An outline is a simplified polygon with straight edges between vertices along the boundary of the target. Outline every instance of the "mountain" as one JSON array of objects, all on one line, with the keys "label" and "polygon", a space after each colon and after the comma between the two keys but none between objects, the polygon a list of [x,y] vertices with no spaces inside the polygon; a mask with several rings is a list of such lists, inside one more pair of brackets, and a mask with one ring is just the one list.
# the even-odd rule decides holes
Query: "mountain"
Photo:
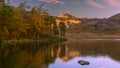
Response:
[{"label": "mountain", "polygon": [[68,13],[61,13],[60,15],[56,17],[56,21],[58,26],[60,22],[64,22],[66,25],[67,27],[69,23],[70,24],[77,24],[81,22],[82,21],[78,18]]},{"label": "mountain", "polygon": [[[116,32],[114,31],[119,32],[120,32],[120,13],[117,14],[112,16],[108,18],[99,19],[97,18],[87,19],[89,18],[82,18],[80,21],[82,22],[77,24],[78,25],[74,25],[70,27],[69,26],[69,31],[74,32],[72,31],[79,32],[84,31],[93,32],[97,32],[95,31],[100,32]],[[74,26],[74,30],[73,28]]]},{"label": "mountain", "polygon": [[92,19],[86,18],[78,18],[69,13],[62,13],[56,17],[57,26],[58,24],[59,26],[59,22],[64,22],[68,28],[67,27],[68,32],[95,32],[95,33],[99,32],[103,33],[107,32],[111,32],[115,33],[116,32],[120,32],[120,13],[119,13],[108,18],[98,19],[100,18],[90,18]]},{"label": "mountain", "polygon": [[106,19],[102,19],[99,21],[95,23],[96,27],[102,29],[103,30],[114,31],[112,30],[116,31],[120,31],[119,28],[120,30],[120,13],[115,15],[114,15]]},{"label": "mountain", "polygon": [[120,20],[120,13],[119,13],[115,15],[114,15],[109,18],[110,19]]},{"label": "mountain", "polygon": [[61,18],[72,19],[78,19],[76,17],[68,13],[62,13],[57,17]]}]

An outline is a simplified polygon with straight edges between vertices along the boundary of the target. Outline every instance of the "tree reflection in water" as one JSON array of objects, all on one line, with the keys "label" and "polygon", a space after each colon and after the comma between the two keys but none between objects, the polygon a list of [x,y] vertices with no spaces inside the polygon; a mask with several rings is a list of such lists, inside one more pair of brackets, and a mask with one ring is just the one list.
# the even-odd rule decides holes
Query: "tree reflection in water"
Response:
[{"label": "tree reflection in water", "polygon": [[108,56],[115,60],[120,61],[120,53],[119,55],[120,49],[120,41],[110,40],[102,40],[94,41],[96,40],[92,41],[88,41],[83,40],[79,41],[71,41],[73,42],[69,41],[66,43],[66,44],[69,50],[72,51],[78,51],[80,55],[78,56],[83,56],[83,57],[87,56],[91,56],[95,57],[100,56]]},{"label": "tree reflection in water", "polygon": [[[0,53],[0,67],[3,68],[48,68],[48,64],[51,63],[53,63],[56,58],[56,57],[61,56],[61,57],[64,56],[65,47],[64,44],[60,43],[49,44],[41,43],[31,43],[27,44],[9,44],[1,46]],[[58,54],[59,52],[60,54],[60,55]],[[62,53],[61,51],[62,48]]]},{"label": "tree reflection in water", "polygon": [[95,56],[93,57],[102,56],[108,56],[115,60],[120,61],[120,53],[119,55],[120,49],[120,42],[118,41],[69,41],[65,43],[56,43],[52,44],[40,43],[35,43],[19,44],[8,44],[0,46],[0,68],[48,68],[48,67],[50,63],[54,63],[54,62],[56,58],[60,58],[61,61],[66,62],[75,57],[80,56],[84,57],[85,56]]}]

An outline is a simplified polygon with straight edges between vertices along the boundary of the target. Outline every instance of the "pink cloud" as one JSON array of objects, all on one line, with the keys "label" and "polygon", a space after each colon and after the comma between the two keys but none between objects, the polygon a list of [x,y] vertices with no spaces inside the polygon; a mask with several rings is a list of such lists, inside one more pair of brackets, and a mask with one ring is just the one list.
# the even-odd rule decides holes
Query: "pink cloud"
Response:
[{"label": "pink cloud", "polygon": [[38,0],[41,1],[54,4],[58,4],[63,5],[65,3],[63,1],[55,0]]},{"label": "pink cloud", "polygon": [[109,4],[116,7],[120,7],[120,0],[106,0]]},{"label": "pink cloud", "polygon": [[101,9],[105,9],[107,7],[105,6],[104,6],[92,0],[87,0],[86,3],[93,6]]}]

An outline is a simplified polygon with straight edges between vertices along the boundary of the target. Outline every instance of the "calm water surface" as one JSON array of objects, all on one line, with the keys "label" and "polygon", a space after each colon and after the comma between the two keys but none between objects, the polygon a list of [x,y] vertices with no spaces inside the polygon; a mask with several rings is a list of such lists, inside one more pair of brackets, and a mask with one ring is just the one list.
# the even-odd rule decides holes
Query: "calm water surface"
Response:
[{"label": "calm water surface", "polygon": [[[37,43],[19,44],[11,44],[1,45],[0,48],[0,68],[120,68],[120,41],[118,40],[69,40],[69,41],[61,43],[53,43],[49,44],[43,43]],[[80,60],[84,60],[89,62],[91,64],[87,65],[81,65],[77,62]]]}]

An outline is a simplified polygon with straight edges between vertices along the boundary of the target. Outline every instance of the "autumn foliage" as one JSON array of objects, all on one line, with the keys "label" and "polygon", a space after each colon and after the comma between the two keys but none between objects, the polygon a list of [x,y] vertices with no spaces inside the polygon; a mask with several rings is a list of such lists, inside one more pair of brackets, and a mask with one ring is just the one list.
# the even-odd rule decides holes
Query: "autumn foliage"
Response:
[{"label": "autumn foliage", "polygon": [[28,9],[27,6],[25,3],[21,3],[18,7],[7,5],[3,2],[5,1],[1,2],[0,3],[1,6],[0,11],[0,37],[1,37],[7,40],[14,39],[23,39],[21,38],[28,39],[44,39],[51,38],[53,39],[55,37],[59,37],[59,33],[55,33],[57,32],[61,32],[59,31],[58,30],[59,27],[55,25],[55,18],[53,16],[49,15],[47,11],[46,10],[41,7],[43,6],[34,7],[30,7],[30,5]]}]

